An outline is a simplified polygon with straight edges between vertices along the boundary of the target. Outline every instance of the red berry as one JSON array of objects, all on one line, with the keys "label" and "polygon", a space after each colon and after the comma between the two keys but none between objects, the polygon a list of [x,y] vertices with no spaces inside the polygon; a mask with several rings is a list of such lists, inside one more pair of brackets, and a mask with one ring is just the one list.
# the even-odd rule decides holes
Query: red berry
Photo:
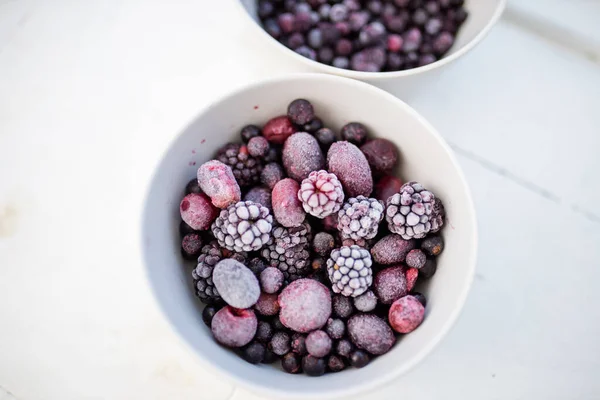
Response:
[{"label": "red berry", "polygon": [[236,180],[230,167],[221,162],[216,160],[212,160],[201,165],[197,173],[198,181],[202,190],[210,197],[213,205],[219,208],[224,208],[241,200],[241,190]]},{"label": "red berry", "polygon": [[218,215],[218,211],[211,203],[210,199],[203,193],[198,194],[196,193],[190,193],[184,197],[180,204],[180,212],[182,220],[195,230],[207,230]]},{"label": "red berry", "polygon": [[395,145],[390,141],[386,139],[374,139],[361,146],[361,150],[364,154],[372,170],[375,175],[381,175],[390,174],[396,166],[398,161],[398,152]]},{"label": "red berry", "polygon": [[328,152],[327,157],[328,171],[336,175],[342,184],[348,198],[361,195],[369,197],[373,189],[373,181],[370,167],[365,156],[358,147],[346,141],[340,141],[332,144]]},{"label": "red berry", "polygon": [[329,289],[322,284],[314,280],[308,279],[299,279],[286,286],[279,296],[279,303],[281,307],[280,314],[280,321],[287,327],[298,332],[309,332],[320,328],[325,325],[331,313],[331,297]]},{"label": "red berry", "polygon": [[305,218],[305,213],[301,202],[298,198],[297,195],[300,185],[294,179],[287,178],[278,182],[273,189],[272,196],[272,203],[274,216],[277,221],[278,222],[285,227],[296,227],[301,225]]},{"label": "red berry", "polygon": [[257,320],[253,311],[248,309],[244,310],[237,309],[227,306],[217,312],[212,319],[211,324],[211,328],[213,335],[218,342],[229,347],[241,347],[249,343],[255,335],[257,327]]},{"label": "red berry", "polygon": [[388,198],[399,192],[401,187],[402,187],[403,183],[399,178],[390,175],[386,175],[377,182],[375,186],[375,195],[374,197],[385,202],[386,202]]},{"label": "red berry", "polygon": [[390,304],[400,297],[405,296],[408,292],[406,275],[403,267],[399,266],[384,269],[378,272],[374,280],[373,289],[380,302],[384,304]]},{"label": "red berry", "polygon": [[305,132],[299,132],[289,137],[285,142],[283,149],[282,158],[283,164],[288,176],[298,181],[306,179],[312,171],[317,171],[325,168],[325,160],[322,151],[315,137]]},{"label": "red berry", "polygon": [[409,295],[401,298],[395,301],[390,308],[388,316],[389,322],[392,328],[397,332],[406,334],[411,332],[417,328],[422,322],[424,318],[424,313],[425,309],[418,299],[413,296]]},{"label": "red berry", "polygon": [[405,261],[406,254],[416,246],[415,240],[405,240],[400,236],[396,234],[391,234],[382,238],[375,244],[371,250],[372,257],[376,263],[383,264],[394,264]]},{"label": "red berry", "polygon": [[296,132],[296,129],[291,121],[285,115],[274,118],[267,122],[263,129],[263,135],[270,143],[275,144],[283,144],[287,139],[291,135]]}]

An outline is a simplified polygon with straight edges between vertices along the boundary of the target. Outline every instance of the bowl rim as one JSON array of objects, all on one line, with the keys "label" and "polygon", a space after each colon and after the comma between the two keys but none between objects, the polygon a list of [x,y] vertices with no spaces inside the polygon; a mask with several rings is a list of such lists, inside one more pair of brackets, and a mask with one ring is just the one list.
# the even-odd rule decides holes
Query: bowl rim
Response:
[{"label": "bowl rim", "polygon": [[274,47],[278,48],[281,53],[293,58],[307,66],[314,68],[318,68],[321,72],[362,80],[371,80],[380,81],[393,78],[399,78],[417,75],[440,68],[443,66],[451,63],[469,52],[479,44],[487,35],[500,18],[506,6],[508,0],[500,0],[491,18],[475,37],[455,52],[438,60],[433,63],[418,67],[400,71],[372,72],[365,72],[339,68],[335,67],[310,59],[299,54],[282,44],[267,33],[258,22],[251,17],[240,0],[232,0],[239,12],[244,14],[243,18],[247,20],[255,31],[260,31],[259,34],[263,37]]},{"label": "bowl rim", "polygon": [[[474,279],[477,259],[478,241],[478,232],[476,212],[467,180],[451,148],[433,126],[413,108],[403,101],[389,93],[365,82],[340,76],[318,73],[295,73],[256,81],[240,86],[221,96],[201,109],[181,130],[170,138],[152,166],[153,172],[145,184],[143,199],[140,216],[140,233],[138,239],[138,249],[143,265],[143,273],[147,284],[150,289],[152,299],[166,321],[169,329],[177,338],[180,345],[194,356],[203,367],[233,385],[234,389],[240,388],[262,395],[285,399],[301,399],[312,398],[329,399],[356,395],[385,385],[411,370],[433,351],[454,325],[463,309]],[[240,378],[218,364],[214,364],[197,352],[171,321],[168,310],[161,303],[149,271],[145,248],[147,247],[144,233],[146,209],[150,192],[159,167],[181,134],[191,127],[197,119],[214,107],[244,92],[254,90],[266,85],[281,83],[295,80],[318,81],[336,81],[345,85],[355,86],[359,90],[365,90],[382,97],[402,108],[435,137],[440,145],[446,152],[456,171],[467,203],[469,221],[464,222],[470,226],[473,233],[472,244],[469,254],[465,254],[465,261],[468,265],[465,276],[465,284],[457,300],[456,306],[447,318],[443,326],[415,356],[400,367],[386,371],[377,378],[348,388],[334,389],[326,393],[314,391],[296,393],[265,386]]]}]

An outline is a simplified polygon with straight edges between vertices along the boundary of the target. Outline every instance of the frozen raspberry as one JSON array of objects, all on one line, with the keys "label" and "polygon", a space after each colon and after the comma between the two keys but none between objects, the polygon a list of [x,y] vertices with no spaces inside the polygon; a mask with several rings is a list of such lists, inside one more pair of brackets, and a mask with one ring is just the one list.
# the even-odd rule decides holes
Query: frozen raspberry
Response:
[{"label": "frozen raspberry", "polygon": [[332,300],[333,314],[341,318],[345,319],[351,316],[354,311],[353,302],[351,298],[341,295],[335,295]]},{"label": "frozen raspberry", "polygon": [[254,137],[260,136],[261,134],[261,130],[258,126],[252,125],[247,125],[241,129],[240,134],[241,137],[244,142],[247,143]]},{"label": "frozen raspberry", "polygon": [[378,272],[375,277],[373,287],[375,293],[382,304],[390,304],[400,297],[404,296],[408,293],[406,276],[403,267],[398,266],[384,269]]},{"label": "frozen raspberry", "polygon": [[288,176],[298,181],[306,179],[312,171],[317,171],[323,169],[325,165],[325,160],[317,140],[311,135],[305,132],[299,132],[292,135],[286,140],[283,148],[282,159],[284,167]]},{"label": "frozen raspberry", "polygon": [[316,358],[311,355],[307,355],[302,358],[302,368],[305,374],[311,376],[321,376],[325,373],[326,367],[325,361],[321,358]]},{"label": "frozen raspberry", "polygon": [[329,232],[337,232],[338,221],[338,217],[337,213],[325,217],[322,221],[323,225],[323,229]]},{"label": "frozen raspberry", "polygon": [[388,318],[391,327],[397,332],[405,334],[413,331],[421,324],[424,318],[424,306],[414,297],[410,295],[401,298],[395,301],[390,308]]},{"label": "frozen raspberry", "polygon": [[202,193],[198,194],[194,193],[190,193],[184,197],[180,204],[180,212],[182,220],[188,224],[193,230],[204,230],[208,229],[217,216],[219,211],[212,205],[208,196]]},{"label": "frozen raspberry", "polygon": [[298,193],[298,197],[302,204],[305,211],[314,216],[321,219],[338,211],[343,204],[344,196],[342,185],[335,175],[323,170],[311,172],[307,178],[303,180]]},{"label": "frozen raspberry", "polygon": [[399,192],[400,189],[403,183],[399,178],[390,175],[386,175],[379,180],[375,185],[374,197],[385,202],[386,202],[388,198]]},{"label": "frozen raspberry", "polygon": [[348,322],[348,332],[351,340],[357,347],[375,355],[380,355],[389,351],[395,342],[395,337],[392,331],[388,325],[383,319],[371,314],[359,314],[350,318]]},{"label": "frozen raspberry", "polygon": [[261,205],[267,208],[271,211],[272,209],[271,192],[272,191],[264,187],[260,187],[256,186],[258,187],[254,187],[247,192],[243,200],[253,202]]},{"label": "frozen raspberry", "polygon": [[342,139],[351,143],[357,146],[360,146],[365,143],[368,135],[368,131],[366,127],[362,124],[357,122],[351,122],[342,127],[341,132]]},{"label": "frozen raspberry", "polygon": [[224,208],[241,200],[241,191],[230,167],[217,160],[212,160],[201,165],[197,173],[198,181],[203,192],[210,197],[213,205],[219,208]]},{"label": "frozen raspberry", "polygon": [[186,195],[192,193],[200,194],[202,191],[200,187],[196,178],[195,178],[191,180],[190,180],[186,186],[185,193]]},{"label": "frozen raspberry", "polygon": [[375,244],[371,250],[374,261],[380,264],[395,264],[404,261],[409,251],[415,248],[416,244],[414,240],[405,240],[397,234],[392,234],[384,237]]},{"label": "frozen raspberry", "polygon": [[370,167],[364,155],[358,147],[346,141],[332,143],[327,155],[328,171],[336,175],[342,184],[348,197],[355,197],[361,195],[368,197],[371,193],[373,189],[373,182]]},{"label": "frozen raspberry", "polygon": [[427,278],[431,278],[435,273],[437,269],[437,262],[435,258],[431,257],[432,258],[427,258],[427,260],[425,264],[419,271],[419,273],[422,277]]},{"label": "frozen raspberry", "polygon": [[360,148],[367,159],[373,173],[379,176],[392,173],[398,162],[398,152],[394,144],[390,140],[378,138],[370,141],[365,144]]},{"label": "frozen raspberry", "polygon": [[199,256],[203,246],[202,240],[199,234],[195,233],[191,233],[184,236],[182,240],[182,244],[181,248],[182,254],[185,259],[191,260],[195,260]]},{"label": "frozen raspberry", "polygon": [[231,258],[220,261],[214,268],[212,278],[217,291],[226,303],[233,307],[241,309],[245,309],[250,307],[256,303],[260,295],[260,287],[256,276],[243,264]]},{"label": "frozen raspberry", "polygon": [[331,296],[328,288],[316,281],[309,279],[300,279],[291,283],[285,287],[279,296],[279,303],[281,307],[280,316],[281,322],[287,327],[298,332],[309,332],[313,330],[318,329],[325,325],[331,313]]},{"label": "frozen raspberry", "polygon": [[268,153],[270,148],[269,143],[265,137],[261,136],[258,136],[250,139],[247,145],[248,152],[251,156],[259,158],[265,157]]},{"label": "frozen raspberry", "polygon": [[260,273],[260,283],[262,288],[265,293],[276,293],[281,287],[283,285],[284,277],[283,273],[277,268],[273,267],[268,267]]},{"label": "frozen raspberry", "polygon": [[331,350],[332,344],[332,340],[327,334],[327,333],[321,330],[317,330],[308,334],[306,341],[306,347],[309,354],[313,356],[318,358],[326,356]]},{"label": "frozen raspberry", "polygon": [[369,312],[375,309],[377,305],[377,298],[372,291],[368,291],[363,294],[359,296],[354,298],[354,305],[357,310],[364,312]]},{"label": "frozen raspberry", "polygon": [[305,355],[307,354],[306,343],[306,336],[299,333],[295,333],[292,335],[291,342],[291,347],[293,352],[301,356]]},{"label": "frozen raspberry", "polygon": [[299,356],[291,352],[284,355],[281,361],[282,368],[286,373],[296,374],[301,372],[301,360]]},{"label": "frozen raspberry", "polygon": [[438,235],[432,235],[424,239],[421,243],[421,248],[426,254],[431,256],[435,256],[439,255],[443,251],[444,245],[443,238]]},{"label": "frozen raspberry", "polygon": [[318,254],[323,257],[328,256],[333,249],[335,245],[335,241],[334,237],[330,234],[325,232],[321,232],[316,234],[313,240],[313,250]]},{"label": "frozen raspberry", "polygon": [[275,144],[283,144],[289,136],[296,132],[296,129],[292,123],[287,116],[280,116],[269,120],[263,129],[263,135],[270,143]]},{"label": "frozen raspberry", "polygon": [[264,316],[271,316],[276,315],[279,311],[280,307],[279,307],[277,294],[273,294],[261,293],[254,307],[257,313]]},{"label": "frozen raspberry", "polygon": [[418,276],[419,274],[419,270],[415,268],[403,268],[407,283],[406,285],[407,291],[408,292],[412,291],[417,281]]},{"label": "frozen raspberry", "polygon": [[271,340],[268,345],[269,349],[274,353],[280,356],[290,352],[290,336],[285,332],[279,331],[274,334]]},{"label": "frozen raspberry", "polygon": [[249,343],[253,338],[256,332],[257,326],[257,320],[253,310],[248,310],[238,309],[227,306],[217,312],[212,319],[211,324],[211,328],[213,335],[218,342],[228,347],[241,347]]},{"label": "frozen raspberry", "polygon": [[329,318],[326,327],[326,331],[329,336],[333,339],[340,339],[344,336],[345,332],[345,324],[343,320],[337,319]]},{"label": "frozen raspberry", "polygon": [[418,249],[413,249],[407,254],[405,262],[409,267],[418,269],[423,267],[425,264],[426,260],[426,256],[424,252],[422,250]]},{"label": "frozen raspberry", "polygon": [[276,184],[280,181],[285,178],[285,173],[282,167],[277,163],[273,162],[266,165],[263,170],[261,174],[261,182],[265,185],[272,190]]},{"label": "frozen raspberry", "polygon": [[278,182],[273,189],[272,194],[272,203],[275,220],[285,227],[296,227],[301,225],[305,218],[305,213],[303,209],[302,204],[297,195],[300,186],[294,179],[287,178]]},{"label": "frozen raspberry", "polygon": [[335,372],[339,372],[346,368],[346,366],[342,358],[336,355],[330,355],[327,359],[327,367],[329,371],[335,373]]},{"label": "frozen raspberry", "polygon": [[314,110],[312,104],[308,101],[304,99],[296,99],[289,104],[287,116],[293,123],[299,125],[303,125],[308,123],[312,121],[315,117]]}]

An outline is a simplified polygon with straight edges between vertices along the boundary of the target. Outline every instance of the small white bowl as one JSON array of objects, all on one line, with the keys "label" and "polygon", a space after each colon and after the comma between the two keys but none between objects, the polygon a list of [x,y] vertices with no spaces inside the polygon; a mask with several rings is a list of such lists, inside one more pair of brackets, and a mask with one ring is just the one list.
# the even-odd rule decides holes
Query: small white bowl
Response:
[{"label": "small white bowl", "polygon": [[[477,242],[475,211],[464,176],[448,145],[429,123],[409,106],[393,96],[372,86],[355,80],[323,74],[300,74],[253,84],[235,92],[209,106],[182,132],[176,136],[158,164],[148,188],[142,219],[140,247],[150,285],[161,309],[176,332],[205,366],[244,388],[277,398],[321,398],[351,395],[385,384],[409,370],[427,355],[449,330],[464,304],[475,270]],[[287,374],[269,365],[256,366],[247,363],[233,352],[216,344],[201,317],[202,304],[194,295],[191,277],[191,265],[181,259],[178,227],[180,222],[179,205],[186,183],[196,176],[197,167],[213,157],[217,149],[229,141],[239,141],[239,131],[246,124],[264,124],[268,119],[285,113],[289,102],[297,98],[309,99],[326,125],[337,131],[349,121],[360,121],[368,127],[372,135],[392,140],[399,149],[402,159],[397,172],[403,179],[418,180],[443,200],[447,213],[447,221],[443,233],[445,249],[438,261],[438,271],[434,277],[422,283],[419,288],[428,298],[425,321],[416,331],[402,337],[390,352],[376,359],[365,368],[347,370],[318,378]]]},{"label": "small white bowl", "polygon": [[407,70],[392,72],[362,72],[333,67],[307,58],[286,47],[268,34],[263,28],[257,14],[257,0],[233,0],[239,7],[248,26],[248,32],[269,45],[276,53],[295,63],[301,69],[343,76],[368,82],[404,98],[423,91],[422,87],[436,79],[443,68],[467,53],[481,42],[501,16],[507,0],[465,0],[465,7],[470,14],[459,31],[454,45],[442,59],[428,65]]}]

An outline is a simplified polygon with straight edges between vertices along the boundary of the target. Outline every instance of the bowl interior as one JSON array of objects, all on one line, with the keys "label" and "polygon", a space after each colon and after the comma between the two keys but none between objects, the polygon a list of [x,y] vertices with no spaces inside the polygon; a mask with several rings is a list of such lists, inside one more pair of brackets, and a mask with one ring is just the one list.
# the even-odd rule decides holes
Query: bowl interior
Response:
[{"label": "bowl interior", "polygon": [[[465,8],[469,11],[469,16],[458,33],[455,43],[450,50],[443,58],[447,58],[454,54],[459,52],[466,46],[475,40],[478,36],[488,25],[492,24],[499,11],[504,5],[506,0],[465,0]],[[235,0],[241,2],[243,7],[251,18],[262,28],[261,23],[257,15],[257,0]],[[373,73],[361,73],[354,71],[346,74],[347,76],[359,74],[366,76],[373,75]],[[404,73],[408,74],[410,71],[422,69],[416,68],[410,70],[397,72],[393,74]],[[273,43],[279,43],[265,32],[264,33]],[[325,65],[305,59],[312,64]],[[341,70],[331,67],[331,69],[340,72],[346,70]],[[288,51],[293,52],[281,44],[280,46]],[[437,62],[430,65],[434,65],[440,63]],[[387,75],[392,74],[390,71]]]},{"label": "bowl interior", "polygon": [[[447,331],[463,305],[474,271],[476,243],[475,217],[468,189],[461,172],[448,147],[430,125],[409,107],[389,94],[361,82],[333,76],[306,74],[255,84],[215,103],[201,114],[180,134],[175,138],[159,163],[149,187],[143,217],[142,236],[142,250],[150,284],[161,308],[176,331],[208,367],[219,370],[234,381],[249,388],[284,397],[298,397],[310,395],[330,396],[354,393],[386,381],[408,369],[428,353]],[[318,379],[282,373],[271,366],[248,364],[232,352],[217,345],[201,318],[202,305],[193,294],[190,263],[181,260],[178,228],[180,220],[178,208],[186,183],[195,176],[199,165],[213,157],[216,150],[228,141],[238,141],[240,128],[249,123],[262,125],[273,116],[284,114],[288,103],[298,97],[308,98],[326,125],[338,131],[345,123],[358,120],[368,126],[372,135],[389,139],[396,143],[401,153],[401,164],[398,172],[402,178],[420,181],[443,200],[448,214],[447,227],[443,230],[446,247],[439,260],[437,273],[427,284],[420,287],[428,299],[426,319],[416,331],[401,338],[392,350],[363,369],[351,369]]]}]

